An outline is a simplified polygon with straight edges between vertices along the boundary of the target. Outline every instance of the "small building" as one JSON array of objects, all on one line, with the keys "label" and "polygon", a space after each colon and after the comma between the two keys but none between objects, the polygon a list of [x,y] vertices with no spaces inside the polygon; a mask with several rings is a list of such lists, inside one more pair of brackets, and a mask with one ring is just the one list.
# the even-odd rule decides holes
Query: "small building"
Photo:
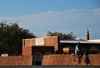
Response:
[{"label": "small building", "polygon": [[42,61],[43,55],[53,54],[57,54],[58,50],[58,46],[60,42],[59,39],[59,37],[58,36],[55,36],[51,37],[45,37],[37,38],[27,39],[23,39],[22,42],[23,42],[22,47],[22,55],[33,55],[33,65],[41,65]]}]

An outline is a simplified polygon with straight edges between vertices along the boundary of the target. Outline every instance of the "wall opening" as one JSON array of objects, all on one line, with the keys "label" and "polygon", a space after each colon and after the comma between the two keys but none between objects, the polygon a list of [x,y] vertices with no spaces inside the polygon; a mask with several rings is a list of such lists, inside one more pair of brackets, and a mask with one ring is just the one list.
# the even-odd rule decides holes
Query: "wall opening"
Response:
[{"label": "wall opening", "polygon": [[68,54],[69,52],[69,47],[64,48],[61,50],[63,50],[63,54]]},{"label": "wall opening", "polygon": [[35,54],[35,65],[41,65],[42,61],[42,54],[38,52],[38,53]]}]

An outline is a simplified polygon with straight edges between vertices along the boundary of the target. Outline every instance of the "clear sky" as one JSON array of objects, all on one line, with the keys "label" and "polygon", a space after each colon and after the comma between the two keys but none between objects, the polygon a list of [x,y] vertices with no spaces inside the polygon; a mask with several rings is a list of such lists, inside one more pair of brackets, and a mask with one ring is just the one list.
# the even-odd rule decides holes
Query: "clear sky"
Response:
[{"label": "clear sky", "polygon": [[31,32],[38,37],[46,37],[47,31],[51,31],[52,32],[56,31],[64,33],[68,34],[66,33],[73,32],[78,38],[82,37],[80,38],[86,39],[86,35],[87,27],[88,25],[90,35],[90,39],[100,39],[100,0],[0,0],[0,22],[5,21],[8,23],[13,22],[11,23],[18,22],[19,22],[19,26],[22,28],[27,29],[31,30],[29,31]]}]

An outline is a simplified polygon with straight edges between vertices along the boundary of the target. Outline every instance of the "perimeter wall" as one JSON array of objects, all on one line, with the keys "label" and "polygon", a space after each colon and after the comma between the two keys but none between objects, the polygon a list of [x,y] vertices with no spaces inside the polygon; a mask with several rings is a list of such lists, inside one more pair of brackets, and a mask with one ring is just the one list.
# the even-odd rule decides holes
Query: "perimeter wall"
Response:
[{"label": "perimeter wall", "polygon": [[[23,65],[32,65],[33,61],[33,56],[27,55],[23,55],[25,56],[12,56],[4,57],[0,57],[0,66],[10,66]],[[43,56],[42,65],[71,65],[69,61],[69,60],[71,56],[70,54],[53,54],[51,55],[45,55]],[[99,65],[100,67],[100,54],[88,54],[93,57],[94,61],[93,65]],[[84,65],[86,64],[82,61],[83,62],[77,65]]]},{"label": "perimeter wall", "polygon": [[[53,54],[51,55],[44,55],[42,63],[42,65],[71,65],[69,59],[70,61],[70,57],[73,55],[67,54],[55,54],[57,55]],[[93,57],[94,61],[95,62],[91,65],[100,65],[100,54],[88,54]],[[77,65],[86,65],[83,60],[80,64]]]},{"label": "perimeter wall", "polygon": [[0,57],[0,66],[10,66],[23,65],[32,65],[32,56],[26,55],[22,56],[12,56],[4,57]]}]

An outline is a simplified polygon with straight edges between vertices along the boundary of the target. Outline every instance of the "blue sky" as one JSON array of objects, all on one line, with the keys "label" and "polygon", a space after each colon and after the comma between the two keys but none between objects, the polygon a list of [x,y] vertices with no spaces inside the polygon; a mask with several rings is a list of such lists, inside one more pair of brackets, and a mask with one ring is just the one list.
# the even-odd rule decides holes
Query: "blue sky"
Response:
[{"label": "blue sky", "polygon": [[8,23],[13,22],[11,23],[18,22],[19,22],[19,26],[22,28],[27,29],[31,30],[29,31],[31,32],[38,37],[46,37],[47,31],[51,31],[52,32],[56,31],[60,32],[65,33],[73,32],[78,38],[81,38],[86,39],[86,35],[87,27],[88,25],[90,35],[90,39],[100,39],[100,0],[0,0],[0,22],[5,21]]}]

